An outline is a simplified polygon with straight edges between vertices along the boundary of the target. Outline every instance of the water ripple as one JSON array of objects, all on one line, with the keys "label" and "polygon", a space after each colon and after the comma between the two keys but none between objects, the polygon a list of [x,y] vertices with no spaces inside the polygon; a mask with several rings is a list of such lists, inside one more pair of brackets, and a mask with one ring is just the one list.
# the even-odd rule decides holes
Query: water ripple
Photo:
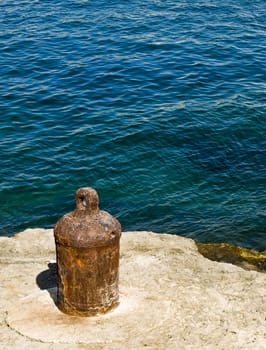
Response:
[{"label": "water ripple", "polygon": [[76,0],[56,1],[2,0],[0,7],[1,11],[0,102],[2,120],[0,124],[1,235],[11,235],[27,227],[52,226],[61,215],[73,209],[73,195],[76,188],[89,185],[97,189],[102,199],[101,205],[119,218],[125,230],[146,229],[189,236],[201,241],[228,242],[265,250],[265,169],[266,159],[265,128],[265,5],[263,0],[231,2],[209,1],[147,1],[131,0],[126,2],[101,0],[96,2]]}]

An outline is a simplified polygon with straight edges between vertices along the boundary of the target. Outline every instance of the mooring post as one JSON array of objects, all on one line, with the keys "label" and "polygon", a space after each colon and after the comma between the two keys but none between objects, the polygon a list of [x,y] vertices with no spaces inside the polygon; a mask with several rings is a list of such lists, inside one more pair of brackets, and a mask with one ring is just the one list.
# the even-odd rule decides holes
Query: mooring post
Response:
[{"label": "mooring post", "polygon": [[76,203],[76,209],[72,212],[65,215],[55,224],[54,233],[56,248],[57,270],[58,289],[57,300],[59,309],[66,314],[80,316],[91,316],[105,313],[119,304],[119,292],[118,288],[119,272],[119,251],[121,231],[121,226],[119,222],[108,213],[99,209],[99,200],[97,192],[88,186],[77,190],[75,195]]}]

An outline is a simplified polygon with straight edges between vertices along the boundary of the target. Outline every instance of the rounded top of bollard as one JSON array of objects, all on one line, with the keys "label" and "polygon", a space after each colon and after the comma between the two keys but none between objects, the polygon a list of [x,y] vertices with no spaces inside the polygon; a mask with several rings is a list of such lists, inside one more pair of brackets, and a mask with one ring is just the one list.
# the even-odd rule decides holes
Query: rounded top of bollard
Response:
[{"label": "rounded top of bollard", "polygon": [[59,244],[71,247],[80,248],[89,248],[101,246],[108,246],[116,243],[119,241],[121,234],[121,226],[117,219],[108,213],[99,209],[99,198],[97,193],[93,188],[85,187],[77,190],[75,194],[76,205],[76,209],[72,212],[65,215],[55,224],[54,233],[56,243]]},{"label": "rounded top of bollard", "polygon": [[76,206],[76,211],[85,211],[90,214],[95,213],[99,211],[99,198],[97,192],[92,188],[88,187],[84,187],[77,190],[75,194]]}]

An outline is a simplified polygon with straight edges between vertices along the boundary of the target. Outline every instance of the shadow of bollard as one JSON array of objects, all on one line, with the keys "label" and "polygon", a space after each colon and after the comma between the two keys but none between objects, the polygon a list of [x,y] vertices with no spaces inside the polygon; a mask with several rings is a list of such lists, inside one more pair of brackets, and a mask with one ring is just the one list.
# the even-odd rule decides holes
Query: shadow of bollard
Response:
[{"label": "shadow of bollard", "polygon": [[55,263],[49,263],[48,265],[48,269],[38,274],[36,278],[36,283],[41,290],[46,290],[48,291],[56,306],[57,306],[57,264]]}]

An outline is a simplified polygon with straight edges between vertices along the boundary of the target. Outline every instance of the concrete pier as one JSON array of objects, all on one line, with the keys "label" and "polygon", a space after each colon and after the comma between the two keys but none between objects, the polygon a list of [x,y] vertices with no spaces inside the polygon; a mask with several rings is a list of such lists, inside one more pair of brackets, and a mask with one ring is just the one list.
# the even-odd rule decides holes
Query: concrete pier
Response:
[{"label": "concrete pier", "polygon": [[120,276],[120,306],[105,315],[86,318],[69,316],[60,312],[56,304],[55,250],[52,230],[30,229],[12,238],[0,237],[0,348],[4,350],[45,349],[131,350],[146,349],[158,350],[201,349],[220,350],[225,349],[266,350],[266,274],[255,271],[248,271],[230,264],[214,262],[205,258],[199,253],[193,240],[171,235],[146,232],[123,232],[121,243]]}]

